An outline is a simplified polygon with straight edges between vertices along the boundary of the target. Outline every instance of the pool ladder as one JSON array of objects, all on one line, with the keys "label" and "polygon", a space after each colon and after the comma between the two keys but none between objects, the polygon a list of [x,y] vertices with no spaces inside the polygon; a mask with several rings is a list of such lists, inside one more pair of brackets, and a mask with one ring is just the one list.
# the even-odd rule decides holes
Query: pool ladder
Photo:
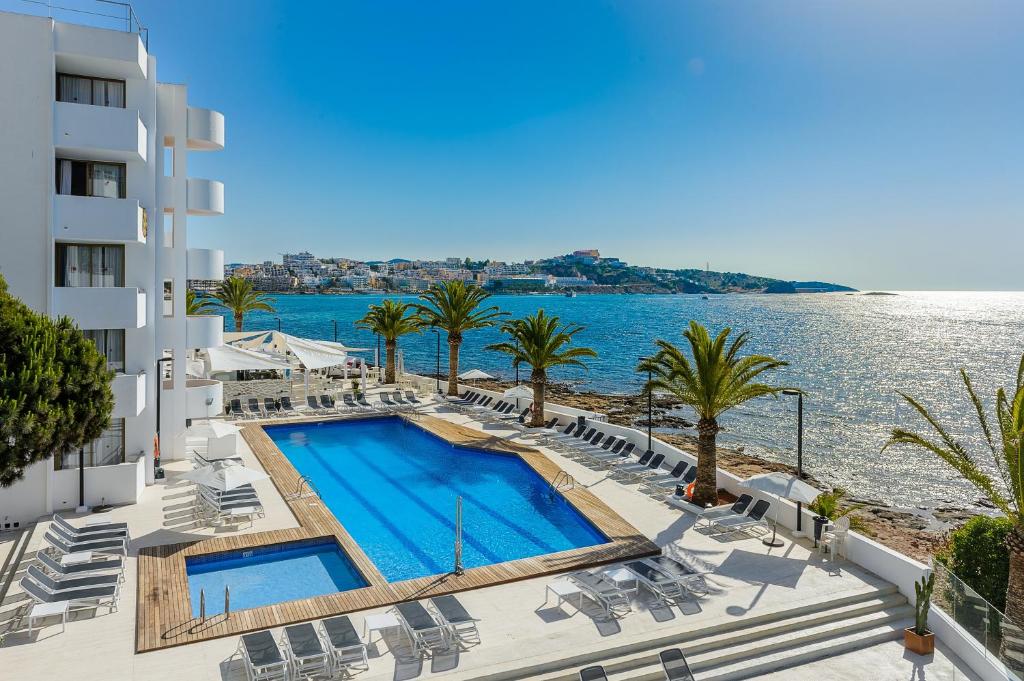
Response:
[{"label": "pool ladder", "polygon": [[[290,495],[290,499],[294,500],[303,498],[312,494],[314,494],[322,500],[322,496],[308,475],[302,475],[298,480],[295,491]],[[303,491],[304,489],[308,491],[304,495]]]},{"label": "pool ladder", "polygon": [[564,471],[559,471],[550,483],[550,488],[549,493],[553,496],[558,492],[570,490],[574,489],[575,485],[575,480],[570,474]]}]

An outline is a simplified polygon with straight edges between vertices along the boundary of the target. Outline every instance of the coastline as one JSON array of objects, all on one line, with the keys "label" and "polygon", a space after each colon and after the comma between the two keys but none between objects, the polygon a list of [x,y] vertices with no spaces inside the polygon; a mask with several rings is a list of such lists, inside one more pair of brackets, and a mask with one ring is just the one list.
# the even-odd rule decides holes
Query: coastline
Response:
[{"label": "coastline", "polygon": [[[915,509],[904,509],[870,500],[846,498],[840,506],[859,505],[851,514],[864,521],[867,534],[880,543],[917,560],[927,562],[946,542],[946,533],[977,514],[965,508],[945,506],[930,513]],[[566,384],[552,382],[547,385],[547,400],[566,406],[607,414],[610,423],[643,429],[647,427],[646,402],[635,395],[619,395],[576,391]],[[694,425],[688,421],[665,413],[679,404],[669,397],[657,397],[654,401],[653,427],[658,438],[690,453],[696,453],[696,437],[685,432]],[[796,475],[795,467],[743,452],[743,448],[720,446],[716,447],[718,467],[743,477],[774,471],[783,471]],[[491,390],[502,391],[512,386],[515,382],[496,380],[472,381],[473,386]],[[820,489],[827,490],[831,487],[813,477],[813,473],[805,471],[806,479]]]}]

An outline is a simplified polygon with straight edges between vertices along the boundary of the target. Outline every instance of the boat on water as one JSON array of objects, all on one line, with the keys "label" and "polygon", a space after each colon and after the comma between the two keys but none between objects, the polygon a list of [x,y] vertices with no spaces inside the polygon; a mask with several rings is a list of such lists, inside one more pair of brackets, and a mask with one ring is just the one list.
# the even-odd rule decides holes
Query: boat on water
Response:
[{"label": "boat on water", "polygon": [[571,298],[575,298],[577,295],[576,291],[570,290],[565,292],[565,297]]}]

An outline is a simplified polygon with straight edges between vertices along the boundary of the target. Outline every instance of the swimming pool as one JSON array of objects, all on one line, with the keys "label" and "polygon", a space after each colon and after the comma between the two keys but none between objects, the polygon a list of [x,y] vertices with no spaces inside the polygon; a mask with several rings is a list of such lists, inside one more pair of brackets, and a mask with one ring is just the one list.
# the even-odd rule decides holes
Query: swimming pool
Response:
[{"label": "swimming pool", "polygon": [[263,546],[247,550],[197,556],[186,558],[186,567],[193,617],[200,617],[200,590],[206,591],[206,616],[224,612],[224,586],[230,587],[230,606],[233,611],[365,587],[367,583],[334,540],[323,540],[314,542],[292,543]]},{"label": "swimming pool", "polygon": [[393,417],[264,427],[266,432],[301,475],[309,475],[330,510],[389,582],[451,572],[454,564],[454,520],[456,497],[463,498],[463,566],[470,568],[606,543],[608,539],[559,494],[552,494],[548,483],[519,457],[456,446],[398,418]]}]

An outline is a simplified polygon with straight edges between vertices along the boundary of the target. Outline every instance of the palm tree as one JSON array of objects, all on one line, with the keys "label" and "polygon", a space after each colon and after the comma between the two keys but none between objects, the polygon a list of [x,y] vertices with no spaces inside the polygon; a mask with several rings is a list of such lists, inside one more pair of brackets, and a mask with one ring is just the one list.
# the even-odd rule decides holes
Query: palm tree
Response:
[{"label": "palm tree", "polygon": [[186,289],[186,316],[200,316],[212,313],[218,304],[207,295],[198,295],[196,291],[192,289]]},{"label": "palm tree", "polygon": [[386,299],[379,305],[370,305],[365,316],[355,322],[355,326],[379,335],[385,339],[386,357],[385,383],[395,383],[395,356],[399,337],[411,333],[418,333],[421,329],[421,324],[419,319],[412,310],[412,306],[408,303]]},{"label": "palm tree", "polygon": [[480,287],[456,280],[437,283],[419,297],[424,303],[415,303],[413,306],[421,320],[423,325],[447,331],[449,350],[449,364],[448,395],[455,396],[458,392],[458,376],[459,349],[465,333],[472,330],[494,326],[499,317],[509,314],[494,306],[481,308],[481,304],[491,296]]},{"label": "palm tree", "polygon": [[568,324],[559,327],[559,317],[546,315],[541,308],[536,314],[509,321],[502,326],[502,331],[510,336],[513,342],[505,342],[489,345],[487,349],[504,353],[512,357],[514,368],[525,363],[532,367],[531,380],[534,395],[531,426],[540,427],[544,425],[544,404],[548,370],[557,366],[586,366],[581,358],[598,356],[593,349],[585,347],[564,347],[571,344],[574,336],[585,329],[581,326]]},{"label": "palm tree", "polygon": [[747,332],[741,333],[726,347],[731,328],[724,328],[713,340],[705,327],[692,319],[684,335],[690,346],[692,360],[673,344],[664,340],[657,340],[658,352],[640,362],[637,372],[651,373],[651,379],[645,384],[644,392],[659,390],[668,392],[695,411],[698,418],[697,474],[692,502],[700,506],[718,504],[717,483],[716,437],[721,428],[718,422],[719,417],[728,410],[755,398],[769,395],[776,396],[784,388],[754,381],[763,373],[789,364],[766,355],[738,356],[750,336]]},{"label": "palm tree", "polygon": [[921,403],[905,393],[899,393],[924,419],[931,428],[934,439],[902,428],[894,428],[883,450],[894,445],[909,445],[932,452],[972,484],[1014,524],[1006,539],[1010,560],[1006,605],[1006,616],[1018,626],[1024,626],[1024,356],[1022,356],[1017,373],[1014,395],[1010,399],[1003,388],[997,389],[995,403],[995,423],[997,430],[993,433],[983,405],[976,392],[966,371],[961,369],[960,374],[968,396],[976,412],[978,421],[1001,484],[983,469],[979,459],[968,451],[967,447],[955,439]]},{"label": "palm tree", "polygon": [[255,311],[265,311],[273,313],[274,309],[267,299],[266,294],[255,291],[249,281],[240,277],[234,276],[224,280],[221,284],[218,292],[214,297],[218,305],[232,312],[236,332],[242,331],[244,314]]}]

